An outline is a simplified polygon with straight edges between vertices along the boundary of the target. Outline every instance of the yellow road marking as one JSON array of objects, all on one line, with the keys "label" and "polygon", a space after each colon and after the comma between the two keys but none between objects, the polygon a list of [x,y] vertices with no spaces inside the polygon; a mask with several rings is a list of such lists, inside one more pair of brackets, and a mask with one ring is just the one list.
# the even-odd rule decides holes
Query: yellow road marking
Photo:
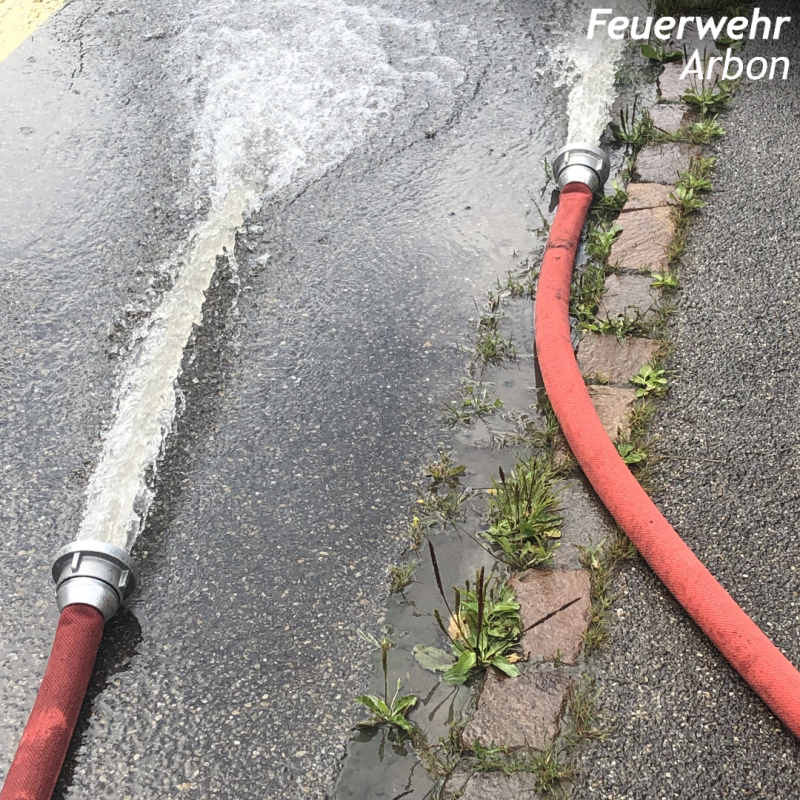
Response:
[{"label": "yellow road marking", "polygon": [[64,5],[65,0],[0,0],[0,63],[39,27]]}]

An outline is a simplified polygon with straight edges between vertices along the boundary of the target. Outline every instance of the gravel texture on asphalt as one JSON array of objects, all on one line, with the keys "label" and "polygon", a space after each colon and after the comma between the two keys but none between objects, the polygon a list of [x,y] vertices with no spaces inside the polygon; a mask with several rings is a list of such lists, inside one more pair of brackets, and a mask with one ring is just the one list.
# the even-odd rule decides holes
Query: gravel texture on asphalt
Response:
[{"label": "gravel texture on asphalt", "polygon": [[[719,157],[710,204],[694,220],[680,273],[681,287],[671,331],[675,349],[669,361],[671,388],[653,423],[655,466],[652,484],[655,501],[709,569],[790,659],[800,666],[800,544],[796,529],[800,459],[796,376],[800,368],[798,336],[800,164],[800,80],[794,64],[789,81],[747,83],[721,121],[728,133],[715,149]],[[724,661],[640,560],[627,566],[620,577],[611,639],[591,664],[611,731],[609,738],[581,750],[576,798],[795,798],[800,780],[800,751],[795,740]],[[796,23],[778,43],[748,45],[743,55],[788,55],[795,63],[800,56]],[[794,6],[762,3],[762,14],[792,14]]]}]

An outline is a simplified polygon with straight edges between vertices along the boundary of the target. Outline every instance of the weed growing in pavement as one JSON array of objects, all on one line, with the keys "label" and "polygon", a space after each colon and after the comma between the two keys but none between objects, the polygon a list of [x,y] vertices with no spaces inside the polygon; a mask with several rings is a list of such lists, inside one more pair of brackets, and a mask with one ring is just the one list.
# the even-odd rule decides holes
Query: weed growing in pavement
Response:
[{"label": "weed growing in pavement", "polygon": [[475,758],[474,770],[478,772],[501,772],[507,776],[521,771],[526,771],[524,762],[517,760],[516,756],[521,755],[512,751],[507,747],[501,746],[484,746],[476,741],[472,746],[472,751]]},{"label": "weed growing in pavement", "polygon": [[715,81],[711,86],[703,85],[690,88],[682,96],[683,101],[698,110],[705,119],[711,112],[715,114],[727,107],[733,95],[730,85],[724,81]]},{"label": "weed growing in pavement", "polygon": [[676,201],[683,213],[688,214],[700,209],[706,206],[706,202],[701,199],[695,194],[695,189],[679,184],[671,194],[671,198]]},{"label": "weed growing in pavement", "polygon": [[564,781],[574,774],[572,767],[562,761],[555,747],[551,747],[544,751],[526,748],[513,751],[506,747],[497,746],[485,747],[477,743],[473,746],[474,760],[471,765],[476,772],[501,772],[508,776],[518,773],[529,773],[536,777],[536,791],[545,794],[550,794]]},{"label": "weed growing in pavement", "polygon": [[618,442],[616,446],[618,453],[626,465],[632,465],[644,462],[647,458],[647,453],[630,442]]},{"label": "weed growing in pavement", "polygon": [[[459,763],[463,753],[461,735],[466,723],[461,722],[452,725],[447,735],[441,738],[437,743],[430,745],[421,738],[414,743],[421,762],[429,774],[441,777],[450,775]],[[430,800],[452,800],[452,794],[443,792],[443,787],[440,783],[430,796]]]},{"label": "weed growing in pavement", "polygon": [[608,729],[603,726],[598,710],[598,693],[593,679],[584,674],[578,683],[570,688],[567,703],[567,715],[568,727],[564,737],[569,745],[573,746],[581,741],[590,740],[604,741],[609,735]]},{"label": "weed growing in pavement", "polygon": [[394,694],[390,700],[388,686],[388,651],[393,647],[393,643],[384,635],[380,641],[370,634],[358,630],[359,635],[369,644],[381,650],[381,663],[384,680],[384,691],[383,698],[376,695],[362,695],[356,698],[357,702],[364,706],[372,715],[370,719],[357,723],[361,726],[371,727],[382,724],[388,724],[397,728],[408,734],[412,733],[414,726],[406,717],[409,711],[416,705],[418,698],[412,694],[400,696],[401,680],[398,678]]},{"label": "weed growing in pavement", "polygon": [[614,574],[616,570],[617,562],[609,553],[605,546],[602,544],[598,546],[581,548],[581,563],[590,572],[591,599],[590,622],[584,634],[584,649],[587,654],[591,654],[607,640],[609,613],[614,600],[611,588]]},{"label": "weed growing in pavement", "polygon": [[573,277],[570,295],[570,313],[576,320],[580,330],[615,335],[620,338],[630,334],[638,334],[648,328],[638,313],[617,318],[597,319],[597,313],[604,290],[609,258],[613,244],[622,228],[613,223],[613,213],[624,205],[628,195],[617,187],[613,196],[604,198],[596,203],[590,215],[591,221],[586,239],[586,251],[590,259],[584,268]]},{"label": "weed growing in pavement", "polygon": [[667,250],[667,263],[670,271],[674,271],[677,267],[679,261],[685,250],[688,234],[688,215],[680,213],[680,211],[676,209],[675,218],[676,224],[674,236]]},{"label": "weed growing in pavement", "polygon": [[534,200],[531,200],[538,213],[540,221],[540,226],[535,229],[529,229],[536,234],[539,240],[546,241],[549,235],[551,223],[545,215],[538,203]]},{"label": "weed growing in pavement", "polygon": [[658,313],[655,320],[651,322],[643,316],[637,307],[628,307],[624,315],[608,316],[604,319],[600,319],[595,316],[579,321],[579,328],[584,331],[608,335],[613,335],[620,341],[629,336],[647,336],[652,333],[659,320]]},{"label": "weed growing in pavement", "polygon": [[616,534],[607,539],[604,545],[605,557],[610,565],[615,569],[619,567],[622,562],[632,560],[636,558],[638,554],[636,547],[620,528]]},{"label": "weed growing in pavement", "polygon": [[649,320],[645,320],[642,328],[644,336],[654,339],[663,339],[666,335],[669,320],[676,310],[675,302],[668,296],[662,296],[659,301],[651,310],[653,315]]},{"label": "weed growing in pavement", "polygon": [[466,379],[462,384],[461,398],[451,402],[445,411],[447,425],[454,427],[460,424],[469,425],[475,420],[489,415],[502,408],[504,403],[498,398],[492,397],[486,384],[477,383]]},{"label": "weed growing in pavement", "polygon": [[[711,156],[698,156],[692,159],[688,170],[680,174],[673,197],[679,203],[674,211],[675,233],[667,251],[667,263],[672,275],[676,273],[678,263],[685,249],[689,228],[689,218],[694,211],[704,206],[705,202],[696,196],[704,192],[710,192],[712,187],[711,178],[717,158]],[[663,318],[664,323],[670,310],[669,305],[665,304]],[[665,326],[661,324],[657,328],[661,332]]]},{"label": "weed growing in pavement", "polygon": [[604,725],[598,709],[597,691],[593,680],[584,674],[568,692],[566,710],[562,724],[562,736],[543,751],[528,748],[514,749],[498,745],[484,746],[477,742],[471,745],[472,756],[466,762],[467,769],[476,772],[494,772],[510,776],[517,773],[526,773],[535,776],[536,782],[535,789],[540,796],[561,797],[565,782],[569,781],[575,774],[573,751],[580,743],[588,740],[603,741],[608,737],[609,731]]},{"label": "weed growing in pavement", "polygon": [[636,398],[642,398],[651,395],[658,397],[663,395],[666,391],[668,385],[668,381],[664,374],[666,370],[657,368],[649,364],[641,367],[638,373],[631,378],[631,383],[637,387],[636,394]]},{"label": "weed growing in pavement", "polygon": [[604,195],[598,200],[594,204],[591,211],[591,219],[594,224],[603,225],[608,225],[617,217],[627,201],[628,195],[626,191],[615,182],[612,187],[614,190],[612,194]]},{"label": "weed growing in pavement", "polygon": [[684,252],[688,233],[688,220],[692,212],[706,204],[697,197],[698,194],[711,191],[712,187],[711,177],[717,158],[700,156],[692,159],[689,170],[681,174],[673,196],[679,204],[675,211],[675,233],[668,249],[667,258],[671,273],[675,271],[675,266]]},{"label": "weed growing in pavement", "polygon": [[717,121],[717,115],[710,117],[694,123],[688,128],[688,137],[691,142],[695,144],[708,144],[714,139],[725,135],[725,131]]},{"label": "weed growing in pavement", "polygon": [[689,170],[680,174],[678,183],[676,188],[681,188],[690,189],[698,193],[711,191],[712,187],[711,177],[716,161],[716,157],[705,157],[699,156],[692,159]]},{"label": "weed growing in pavement", "polygon": [[670,289],[677,289],[679,286],[678,276],[673,273],[667,272],[665,273],[653,273],[651,285],[653,288]]},{"label": "weed growing in pavement", "polygon": [[478,363],[483,365],[496,364],[508,359],[516,358],[516,350],[512,342],[504,337],[499,330],[499,325],[503,315],[501,308],[501,297],[490,291],[486,307],[479,317],[477,328],[477,334],[473,354]]},{"label": "weed growing in pavement", "polygon": [[499,468],[500,482],[495,481],[490,492],[489,512],[490,516],[490,525],[484,536],[493,546],[499,559],[514,568],[522,570],[547,564],[551,561],[561,535],[560,526],[564,520],[559,513],[558,501],[553,488],[557,474],[549,460],[542,456],[537,456],[525,461],[519,462],[510,475],[506,476],[503,468]]},{"label": "weed growing in pavement", "polygon": [[630,414],[629,419],[630,440],[640,446],[644,447],[645,443],[645,439],[649,424],[655,411],[655,406],[651,399],[647,398],[643,398],[636,401]]},{"label": "weed growing in pavement", "polygon": [[417,566],[417,562],[413,561],[400,565],[391,565],[388,572],[390,591],[392,593],[399,593],[411,583]]},{"label": "weed growing in pavement", "polygon": [[437,491],[430,491],[417,500],[418,508],[423,520],[424,527],[431,528],[437,525],[444,526],[460,517],[462,510],[462,506],[469,495],[468,490],[461,491],[452,488],[444,493]]},{"label": "weed growing in pavement", "polygon": [[596,313],[605,287],[605,269],[602,263],[589,262],[583,271],[573,279],[570,297],[570,309],[572,316],[576,318],[580,326],[585,329],[584,325],[594,322]]},{"label": "weed growing in pavement", "polygon": [[717,160],[716,156],[697,156],[692,159],[692,163],[689,172],[698,177],[710,178],[716,165]]},{"label": "weed growing in pavement", "polygon": [[555,182],[555,176],[552,163],[546,156],[543,159],[543,169],[545,180],[545,184],[543,188],[543,194],[546,190],[548,185]]},{"label": "weed growing in pavement", "polygon": [[586,245],[586,251],[589,256],[599,262],[606,263],[610,254],[613,244],[622,229],[619,226],[613,225],[609,228],[597,227],[590,228],[587,238]]},{"label": "weed growing in pavement", "polygon": [[634,172],[636,161],[636,153],[630,153],[625,159],[623,166],[620,171],[620,178],[627,184],[632,179]]},{"label": "weed growing in pavement", "polygon": [[467,580],[462,588],[453,588],[454,606],[449,605],[442,581],[438,562],[433,545],[429,542],[429,548],[436,584],[449,614],[447,626],[438,610],[434,610],[434,616],[440,628],[450,641],[452,654],[456,660],[451,665],[434,663],[446,654],[436,648],[415,648],[415,657],[426,668],[442,671],[444,680],[455,685],[463,684],[475,673],[492,666],[511,678],[520,674],[516,663],[520,661],[519,645],[522,634],[537,627],[577,602],[580,598],[574,598],[522,629],[520,607],[513,590],[506,580],[495,575],[486,578],[484,566],[477,570],[474,585]]},{"label": "weed growing in pavement", "polygon": [[634,325],[632,320],[626,316],[621,316],[613,317],[607,316],[606,319],[599,319],[595,317],[580,323],[580,328],[587,332],[609,335],[614,335],[618,340],[622,340],[626,336],[632,334],[634,330]]},{"label": "weed growing in pavement", "polygon": [[[693,196],[705,192],[711,191],[712,187],[711,177],[716,163],[716,158],[712,156],[708,157],[699,156],[692,159],[689,170],[680,175],[676,188],[676,192],[684,190],[693,192]],[[669,247],[667,257],[671,272],[673,272],[685,249],[688,232],[688,222],[691,211],[682,204],[676,209],[675,216],[676,225],[675,234]]]},{"label": "weed growing in pavement", "polygon": [[508,359],[516,358],[516,349],[511,340],[504,337],[498,330],[487,325],[479,327],[479,334],[475,346],[475,355],[481,364],[496,364]]},{"label": "weed growing in pavement", "polygon": [[529,424],[522,435],[521,439],[532,448],[550,453],[554,451],[560,429],[555,413],[544,389],[540,389],[537,394],[537,405],[546,422],[543,427],[533,424]]},{"label": "weed growing in pavement", "polygon": [[448,452],[439,450],[439,459],[428,465],[425,470],[425,475],[431,479],[431,489],[438,489],[439,485],[452,489],[456,488],[459,484],[461,479],[465,473],[467,467],[455,463],[452,457]]},{"label": "weed growing in pavement", "polygon": [[506,280],[504,283],[497,279],[496,288],[497,294],[501,296],[508,296],[515,299],[520,298],[533,298],[535,291],[535,286],[538,275],[538,269],[532,269],[528,268],[520,271],[508,271]]},{"label": "weed growing in pavement", "polygon": [[636,548],[619,528],[616,533],[603,541],[599,545],[581,548],[581,563],[590,572],[591,598],[590,623],[584,635],[584,649],[587,654],[591,654],[607,640],[608,632],[609,614],[615,598],[612,592],[613,581],[622,563],[635,557],[637,553]]},{"label": "weed growing in pavement", "polygon": [[[460,480],[465,472],[465,466],[456,464],[449,453],[440,450],[439,459],[425,467],[424,475],[431,480],[427,488],[417,500],[416,513],[409,524],[408,533],[412,550],[417,550],[421,544],[427,531],[437,527],[444,528],[462,515],[462,506],[470,494],[469,489],[460,489]],[[394,583],[395,577],[394,572],[390,577]],[[397,580],[403,577],[398,573]]]},{"label": "weed growing in pavement", "polygon": [[628,537],[620,531],[609,537],[598,546],[581,548],[581,562],[588,571],[591,584],[591,607],[589,625],[583,637],[584,652],[591,654],[608,639],[608,629],[609,613],[614,602],[614,597],[611,586],[622,562],[636,557],[636,549]]},{"label": "weed growing in pavement", "polygon": [[408,526],[408,537],[410,541],[410,546],[412,550],[418,550],[423,540],[425,534],[425,530],[431,526],[430,524],[426,524],[418,515],[414,515]]},{"label": "weed growing in pavement", "polygon": [[535,790],[541,794],[548,795],[560,788],[563,783],[573,777],[574,773],[573,768],[562,760],[559,751],[554,744],[542,751],[534,751],[531,756],[532,760],[529,770],[536,778]]},{"label": "weed growing in pavement", "polygon": [[676,188],[686,188],[698,193],[710,192],[713,187],[711,180],[705,169],[700,167],[696,167],[680,175]]},{"label": "weed growing in pavement", "polygon": [[638,96],[632,106],[620,110],[618,123],[611,123],[611,131],[616,141],[629,147],[635,152],[645,146],[653,136],[654,128],[652,120],[648,111],[637,113]]},{"label": "weed growing in pavement", "polygon": [[444,623],[438,609],[434,611],[435,619],[451,643],[451,649],[456,661],[442,674],[445,680],[454,684],[462,684],[476,671],[492,666],[511,677],[519,676],[519,671],[515,664],[521,658],[517,651],[522,631],[520,608],[513,591],[506,581],[495,576],[486,579],[483,566],[477,571],[474,586],[468,580],[461,589],[454,589],[454,606],[450,607],[443,585],[434,548],[429,541],[429,548],[437,587],[449,613],[448,625]]},{"label": "weed growing in pavement", "polygon": [[642,397],[635,402],[629,417],[629,430],[627,438],[617,443],[616,447],[624,462],[633,469],[639,483],[646,487],[649,478],[648,469],[648,449],[647,432],[655,407],[650,397]]},{"label": "weed growing in pavement", "polygon": [[715,139],[725,135],[725,131],[717,121],[717,114],[683,127],[675,132],[669,132],[658,129],[651,140],[655,143],[686,142],[700,145],[709,143]]},{"label": "weed growing in pavement", "polygon": [[660,42],[648,43],[641,45],[641,52],[644,57],[652,61],[662,64],[682,59],[683,55],[682,51],[668,48],[664,43]]}]

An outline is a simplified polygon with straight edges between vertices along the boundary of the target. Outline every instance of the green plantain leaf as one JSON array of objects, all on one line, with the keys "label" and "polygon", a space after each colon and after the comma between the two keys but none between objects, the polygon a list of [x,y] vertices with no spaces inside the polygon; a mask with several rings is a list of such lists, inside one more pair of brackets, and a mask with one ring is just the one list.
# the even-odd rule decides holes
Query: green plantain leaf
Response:
[{"label": "green plantain leaf", "polygon": [[508,661],[504,656],[496,656],[491,662],[493,666],[494,666],[510,677],[518,677],[520,673],[519,669],[513,664]]},{"label": "green plantain leaf", "polygon": [[413,729],[413,725],[401,714],[399,714],[392,717],[389,721],[406,732],[411,733]]},{"label": "green plantain leaf", "polygon": [[470,672],[476,665],[476,655],[474,651],[470,650],[466,650],[461,653],[458,659],[444,674],[444,679],[448,682],[454,684],[463,684],[469,676]]},{"label": "green plantain leaf", "polygon": [[414,695],[409,695],[398,698],[397,701],[392,705],[393,716],[402,715],[406,710],[411,708],[416,705],[418,698]]},{"label": "green plantain leaf", "polygon": [[655,47],[646,43],[641,46],[641,51],[643,56],[649,59],[655,60],[659,60],[659,54]]},{"label": "green plantain leaf", "polygon": [[361,695],[355,699],[378,717],[386,718],[392,715],[389,708],[384,700],[374,695]]}]

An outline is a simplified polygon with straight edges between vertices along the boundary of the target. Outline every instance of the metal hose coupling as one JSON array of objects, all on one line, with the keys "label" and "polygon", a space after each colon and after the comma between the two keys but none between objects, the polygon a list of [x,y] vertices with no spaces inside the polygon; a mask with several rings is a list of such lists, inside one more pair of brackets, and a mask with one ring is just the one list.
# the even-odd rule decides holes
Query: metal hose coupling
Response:
[{"label": "metal hose coupling", "polygon": [[112,617],[135,587],[136,579],[131,558],[126,550],[98,540],[78,540],[67,545],[59,550],[55,557],[52,569],[53,578],[56,584],[56,594],[59,611],[63,610],[66,606],[78,603],[92,606],[99,610],[107,621]]},{"label": "metal hose coupling", "polygon": [[588,186],[595,195],[602,190],[610,172],[610,161],[608,155],[599,147],[581,143],[567,145],[559,150],[553,162],[553,171],[559,190],[563,190],[566,185],[572,182],[579,182]]}]

